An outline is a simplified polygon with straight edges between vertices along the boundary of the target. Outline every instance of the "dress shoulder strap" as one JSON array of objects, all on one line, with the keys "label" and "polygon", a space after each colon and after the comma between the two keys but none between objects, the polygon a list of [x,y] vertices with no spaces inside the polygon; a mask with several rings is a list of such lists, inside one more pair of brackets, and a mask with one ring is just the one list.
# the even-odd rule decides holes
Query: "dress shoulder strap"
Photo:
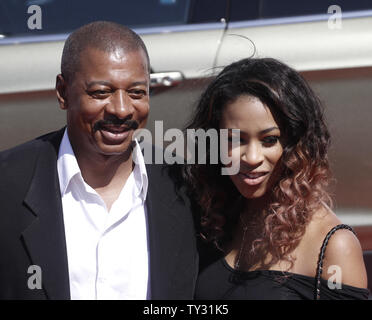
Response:
[{"label": "dress shoulder strap", "polygon": [[323,261],[326,248],[327,245],[330,238],[337,230],[342,229],[347,229],[354,233],[355,234],[354,230],[348,225],[344,224],[339,224],[334,227],[329,231],[324,240],[320,250],[317,266],[316,279],[315,277],[316,283],[314,297],[315,301],[320,299],[320,294],[321,278],[323,266]]}]

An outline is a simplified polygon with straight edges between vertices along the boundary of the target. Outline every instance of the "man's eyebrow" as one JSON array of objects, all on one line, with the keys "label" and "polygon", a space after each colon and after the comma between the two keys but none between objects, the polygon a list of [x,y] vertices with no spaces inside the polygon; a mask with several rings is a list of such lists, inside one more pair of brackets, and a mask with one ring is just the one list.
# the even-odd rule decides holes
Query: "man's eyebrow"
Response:
[{"label": "man's eyebrow", "polygon": [[94,85],[98,85],[111,86],[111,83],[107,81],[102,81],[103,80],[99,81],[92,81],[87,83],[87,86],[88,88],[94,86]]},{"label": "man's eyebrow", "polygon": [[145,81],[137,81],[132,83],[131,86],[145,85],[146,86],[148,85],[148,81],[144,80]]},{"label": "man's eyebrow", "polygon": [[[112,83],[107,81],[101,80],[97,81],[92,81],[87,83],[87,87],[89,88],[95,85],[101,85],[108,86],[112,86]],[[147,86],[148,85],[148,81],[144,80],[145,81],[137,81],[132,83],[131,86],[136,86],[143,85]]]}]

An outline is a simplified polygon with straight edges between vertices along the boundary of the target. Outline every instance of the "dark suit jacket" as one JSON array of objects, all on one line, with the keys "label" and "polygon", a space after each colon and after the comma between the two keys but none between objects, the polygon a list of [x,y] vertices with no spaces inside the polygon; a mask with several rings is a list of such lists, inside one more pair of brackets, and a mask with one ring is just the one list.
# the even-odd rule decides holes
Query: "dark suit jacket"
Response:
[{"label": "dark suit jacket", "polygon": [[[70,299],[69,277],[61,199],[57,169],[57,156],[64,129],[62,129],[21,145],[17,147],[0,153],[0,299]],[[198,261],[192,217],[186,202],[184,203],[175,195],[173,184],[160,165],[146,165],[149,181],[148,193],[146,203],[148,211],[150,259],[151,299],[192,299],[197,275]],[[35,273],[27,273],[30,265],[40,266],[42,273],[42,289],[29,289],[28,281]]]}]

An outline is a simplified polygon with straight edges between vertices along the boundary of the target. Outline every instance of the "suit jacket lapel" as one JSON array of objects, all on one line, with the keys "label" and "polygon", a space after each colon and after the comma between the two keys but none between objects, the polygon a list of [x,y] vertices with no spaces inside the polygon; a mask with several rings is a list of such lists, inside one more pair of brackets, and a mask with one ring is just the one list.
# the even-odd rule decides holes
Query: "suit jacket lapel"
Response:
[{"label": "suit jacket lapel", "polygon": [[181,246],[182,232],[182,222],[178,216],[171,209],[172,204],[176,200],[173,192],[169,192],[162,182],[158,186],[159,181],[157,175],[153,171],[161,171],[153,165],[147,165],[146,167],[149,179],[149,186],[146,203],[147,208],[150,255],[150,267],[151,299],[171,299],[173,289],[171,280],[175,273],[175,264],[177,261],[177,253]]},{"label": "suit jacket lapel", "polygon": [[31,209],[35,216],[34,221],[26,228],[22,234],[23,238],[31,259],[32,263],[41,267],[42,275],[42,285],[49,299],[69,299],[70,295],[67,256],[61,198],[59,190],[59,185],[57,169],[57,156],[64,129],[62,129],[45,140],[41,148],[31,184],[24,200],[25,204]]}]

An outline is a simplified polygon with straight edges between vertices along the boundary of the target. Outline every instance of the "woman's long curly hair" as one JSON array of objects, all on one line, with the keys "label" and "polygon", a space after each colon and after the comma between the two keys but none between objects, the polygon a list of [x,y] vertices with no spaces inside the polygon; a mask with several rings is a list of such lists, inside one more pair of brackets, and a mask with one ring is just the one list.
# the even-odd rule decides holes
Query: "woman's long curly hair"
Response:
[{"label": "woman's long curly hair", "polygon": [[[233,102],[241,95],[249,95],[257,98],[270,109],[278,120],[280,130],[284,137],[283,153],[280,162],[282,169],[279,180],[274,185],[260,228],[260,232],[245,255],[251,261],[255,261],[254,257],[262,257],[259,264],[262,268],[267,268],[281,260],[286,260],[293,264],[290,254],[298,245],[315,210],[323,204],[331,205],[331,200],[326,190],[330,177],[329,163],[327,158],[330,136],[323,117],[323,109],[319,99],[299,73],[281,62],[271,58],[257,59],[249,58],[234,63],[226,67],[222,71],[210,84],[202,95],[192,118],[186,129],[219,129],[222,116],[226,105]],[[182,166],[182,179],[186,184],[188,192],[200,212],[198,219],[202,236],[222,248],[232,240],[234,231],[239,221],[239,216],[244,208],[245,199],[241,196],[229,177],[221,174],[222,162],[216,165],[208,164],[196,164]],[[269,256],[271,260],[264,259]]]}]

